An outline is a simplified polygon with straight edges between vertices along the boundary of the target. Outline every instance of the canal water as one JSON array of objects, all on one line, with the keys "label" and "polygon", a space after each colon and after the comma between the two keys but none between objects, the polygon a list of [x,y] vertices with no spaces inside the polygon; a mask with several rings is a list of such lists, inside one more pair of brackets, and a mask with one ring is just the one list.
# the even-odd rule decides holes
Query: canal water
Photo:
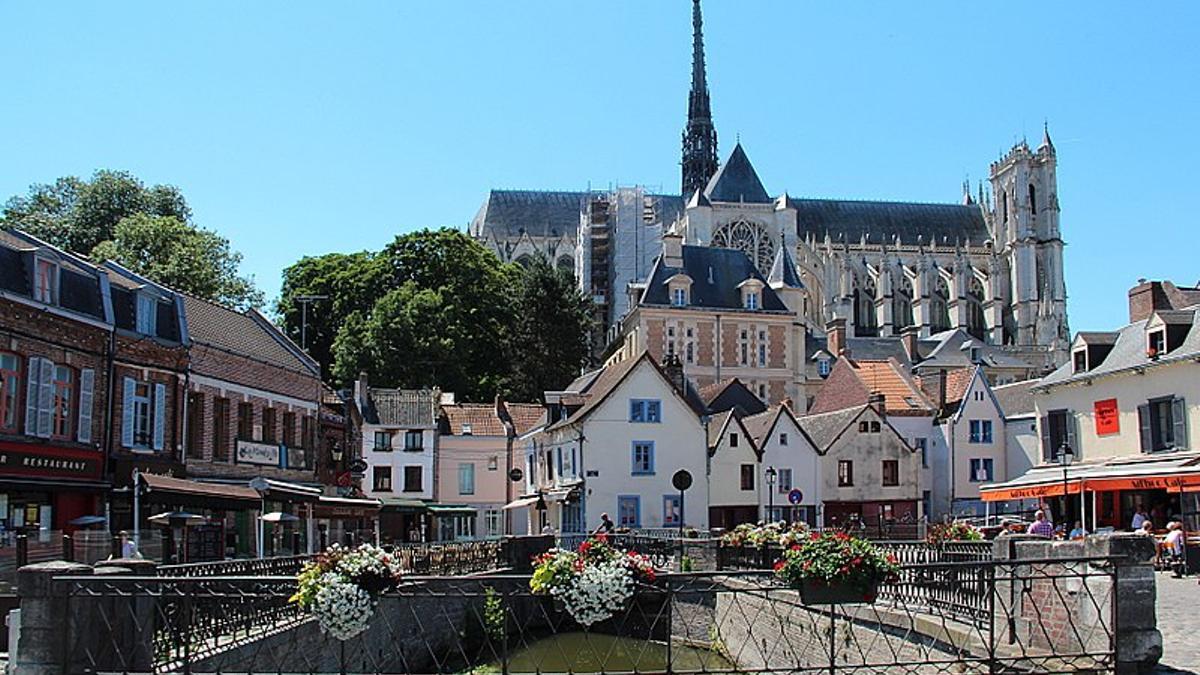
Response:
[{"label": "canal water", "polygon": [[[575,632],[559,634],[543,639],[516,651],[510,656],[509,667],[510,673],[590,673],[613,672],[663,672],[667,670],[668,644],[659,642],[591,633]],[[718,653],[711,650],[677,644],[670,645],[672,669],[686,671],[728,671],[732,669],[730,662]],[[500,672],[499,667],[494,665],[485,669],[478,669],[472,672],[478,674]]]}]

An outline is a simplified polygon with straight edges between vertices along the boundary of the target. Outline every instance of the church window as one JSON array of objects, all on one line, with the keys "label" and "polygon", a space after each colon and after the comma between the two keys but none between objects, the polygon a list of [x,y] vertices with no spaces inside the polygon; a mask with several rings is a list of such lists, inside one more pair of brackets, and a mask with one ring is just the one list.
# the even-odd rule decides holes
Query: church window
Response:
[{"label": "church window", "polygon": [[1001,192],[1002,221],[1007,223],[1008,219],[1008,195],[1007,191]]},{"label": "church window", "polygon": [[764,225],[741,219],[717,227],[713,235],[712,246],[735,249],[744,252],[761,273],[765,274],[769,272],[775,256],[775,245]]},{"label": "church window", "polygon": [[1035,186],[1031,183],[1028,187],[1028,191],[1031,214],[1036,215],[1037,211],[1036,195]]},{"label": "church window", "polygon": [[983,307],[984,297],[984,289],[978,278],[972,276],[968,287],[967,298],[967,332],[977,339],[984,340],[986,335],[986,319]]},{"label": "church window", "polygon": [[855,337],[876,337],[878,333],[877,320],[875,310],[875,287],[873,281],[869,280],[862,288],[856,288],[854,295],[855,319]]},{"label": "church window", "polygon": [[930,324],[931,332],[936,333],[950,329],[949,304],[949,294],[946,280],[941,274],[937,274],[936,288],[931,296],[931,315]]},{"label": "church window", "polygon": [[893,319],[894,333],[899,335],[903,328],[913,325],[912,300],[913,291],[911,282],[902,270],[897,273],[900,278],[899,283],[894,285],[893,296]]}]

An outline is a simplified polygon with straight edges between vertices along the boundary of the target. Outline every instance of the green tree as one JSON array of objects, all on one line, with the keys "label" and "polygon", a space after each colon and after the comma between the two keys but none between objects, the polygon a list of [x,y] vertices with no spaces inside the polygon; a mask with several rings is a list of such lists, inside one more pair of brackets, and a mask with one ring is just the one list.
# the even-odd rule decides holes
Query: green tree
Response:
[{"label": "green tree", "polygon": [[590,363],[590,336],[594,326],[591,301],[580,292],[570,274],[554,267],[545,258],[539,258],[522,271],[515,294],[512,323],[508,341],[512,371],[505,384],[506,395],[513,400],[539,400],[545,391],[560,389],[576,377],[582,368]]},{"label": "green tree", "polygon": [[132,174],[123,171],[99,170],[88,181],[70,176],[58,179],[52,184],[33,184],[26,196],[14,196],[4,205],[3,224],[24,230],[50,243],[70,251],[87,254],[100,243],[114,238],[117,225],[125,218],[138,214],[173,217],[184,223],[191,223],[191,211],[178,188],[164,184],[148,187]]},{"label": "green tree", "polygon": [[[334,345],[339,329],[354,317],[356,323],[369,316],[375,303],[388,289],[389,270],[383,257],[375,253],[364,251],[356,253],[334,253],[304,258],[283,270],[283,282],[276,310],[285,331],[297,344],[301,344],[304,331],[309,354],[321,364],[324,373],[331,374],[334,363]],[[321,296],[325,299],[310,301],[307,313],[307,329],[302,331],[303,307],[297,299],[302,296]]]},{"label": "green tree", "polygon": [[115,226],[112,239],[100,243],[92,249],[92,257],[97,260],[113,260],[136,272],[177,290],[228,305],[243,306],[261,305],[263,298],[250,279],[240,276],[238,271],[243,256],[230,248],[229,241],[210,231],[192,226],[173,216],[152,216],[142,212],[121,219]]}]

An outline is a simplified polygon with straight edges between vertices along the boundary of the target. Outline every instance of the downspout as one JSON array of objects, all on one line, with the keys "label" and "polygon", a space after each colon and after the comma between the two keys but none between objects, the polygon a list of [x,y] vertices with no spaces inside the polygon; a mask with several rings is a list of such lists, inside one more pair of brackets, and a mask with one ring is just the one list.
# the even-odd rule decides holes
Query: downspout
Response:
[{"label": "downspout", "polygon": [[714,356],[715,370],[715,380],[720,383],[721,377],[721,362],[722,358],[721,331],[721,318],[720,314],[714,314],[716,326],[716,351]]}]

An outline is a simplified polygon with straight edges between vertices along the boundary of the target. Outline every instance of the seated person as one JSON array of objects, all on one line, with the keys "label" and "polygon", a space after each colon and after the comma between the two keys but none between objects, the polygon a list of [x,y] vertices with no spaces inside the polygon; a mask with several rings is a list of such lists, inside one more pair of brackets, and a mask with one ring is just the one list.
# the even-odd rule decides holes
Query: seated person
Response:
[{"label": "seated person", "polygon": [[1089,534],[1083,526],[1081,521],[1075,521],[1074,528],[1070,531],[1068,539],[1072,540],[1083,539]]}]

